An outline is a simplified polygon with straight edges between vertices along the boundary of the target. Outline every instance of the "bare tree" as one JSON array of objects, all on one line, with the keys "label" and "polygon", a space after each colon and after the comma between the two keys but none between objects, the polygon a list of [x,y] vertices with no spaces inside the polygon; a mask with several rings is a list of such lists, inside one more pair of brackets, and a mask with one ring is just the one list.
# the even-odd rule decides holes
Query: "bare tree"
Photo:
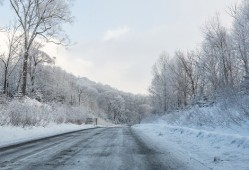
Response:
[{"label": "bare tree", "polygon": [[8,27],[5,31],[7,34],[7,52],[1,55],[0,57],[0,61],[3,63],[4,67],[4,71],[3,88],[3,93],[8,95],[8,90],[7,92],[9,81],[9,77],[15,68],[18,62],[19,62],[20,42],[20,36],[17,35],[18,25],[17,27],[14,23],[13,27],[11,26]]},{"label": "bare tree", "polygon": [[153,104],[155,107],[157,111],[162,113],[166,112],[169,108],[170,102],[169,104],[170,97],[169,99],[170,89],[170,80],[168,68],[168,61],[169,55],[167,54],[162,54],[159,58],[158,60],[153,67],[153,77],[151,85],[149,89],[149,93],[150,92]]},{"label": "bare tree", "polygon": [[[190,82],[186,73],[186,71],[184,67],[182,62],[184,59],[183,60],[184,55],[183,53],[178,51],[175,55],[174,60],[170,63],[168,65],[173,75],[172,81],[172,85],[176,95],[177,103],[177,107],[182,107],[187,105],[188,101],[188,96],[190,92],[189,88],[190,84]],[[182,58],[182,61],[181,60]]]},{"label": "bare tree", "polygon": [[181,68],[183,71],[184,75],[179,75],[178,73],[179,78],[183,78],[183,79],[187,78],[186,84],[185,86],[190,90],[187,90],[187,93],[192,97],[190,98],[195,98],[197,91],[199,76],[199,75],[197,72],[197,58],[195,53],[193,52],[188,52],[186,56],[183,52],[179,51],[177,51],[176,54],[175,54],[179,64],[178,64]]},{"label": "bare tree", "polygon": [[67,39],[65,35],[62,30],[61,25],[64,23],[72,22],[72,19],[69,6],[69,0],[9,0],[12,7],[15,13],[21,29],[19,30],[22,32],[23,36],[24,55],[22,77],[22,86],[21,90],[23,95],[26,95],[27,78],[28,64],[29,54],[33,41],[39,37],[43,39],[47,42],[53,42],[57,44],[65,43]]},{"label": "bare tree", "polygon": [[229,13],[234,19],[232,33],[233,47],[236,54],[236,58],[239,62],[238,61],[238,66],[242,66],[243,73],[244,79],[242,83],[242,86],[246,87],[247,91],[249,88],[249,82],[248,84],[249,76],[249,33],[248,35],[249,29],[249,23],[248,25],[249,19],[249,1],[244,1],[239,6],[236,4],[229,8]]},{"label": "bare tree", "polygon": [[37,67],[42,64],[54,64],[54,59],[49,56],[48,54],[41,50],[41,49],[43,46],[43,45],[37,42],[34,42],[30,50],[30,55],[29,53],[30,61],[29,72],[30,76],[31,88],[31,93],[34,93],[35,91],[35,87],[34,89],[35,83],[36,74],[37,70]]},{"label": "bare tree", "polygon": [[[227,30],[221,23],[218,15],[212,19],[205,27],[203,32],[204,32],[203,50],[204,54],[204,58],[206,61],[206,65],[211,74],[210,73],[210,78],[212,82],[215,89],[233,86],[233,60],[232,45],[231,47],[230,35],[229,35]],[[211,64],[212,65],[207,65],[207,64]]]}]

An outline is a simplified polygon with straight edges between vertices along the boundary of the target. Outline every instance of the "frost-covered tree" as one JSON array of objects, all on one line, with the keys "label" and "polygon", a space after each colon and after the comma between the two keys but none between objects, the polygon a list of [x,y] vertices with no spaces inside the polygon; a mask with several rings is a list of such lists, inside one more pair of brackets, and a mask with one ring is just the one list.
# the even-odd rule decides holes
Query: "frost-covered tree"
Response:
[{"label": "frost-covered tree", "polygon": [[60,26],[64,23],[71,22],[72,20],[69,5],[69,0],[9,0],[11,6],[14,11],[16,18],[20,25],[20,29],[18,29],[22,34],[23,48],[24,52],[23,57],[22,80],[22,85],[21,90],[23,95],[26,95],[27,78],[28,68],[28,63],[29,55],[33,43],[37,38],[43,39],[47,42],[61,43],[65,42],[66,38]]},{"label": "frost-covered tree", "polygon": [[150,116],[151,110],[152,112],[152,107],[148,104],[142,104],[138,106],[138,114],[139,112],[138,117],[138,123],[142,123],[140,122],[144,119],[142,118],[146,118],[149,114]]},{"label": "frost-covered tree", "polygon": [[162,113],[167,111],[169,106],[169,101],[168,103],[170,90],[169,87],[170,82],[169,77],[168,67],[168,61],[167,61],[169,57],[167,54],[162,54],[156,63],[153,67],[153,77],[151,85],[149,89],[150,95],[151,93],[152,103],[153,104],[156,111],[156,112],[160,112]]},{"label": "frost-covered tree", "polygon": [[245,77],[242,83],[242,86],[248,90],[249,90],[249,80],[248,82],[249,72],[249,26],[248,21],[249,23],[249,17],[248,19],[249,13],[249,2],[248,0],[244,0],[239,6],[235,5],[230,8],[229,7],[230,14],[234,19],[232,31],[232,37],[233,47],[236,54],[236,59],[238,60],[237,65],[242,68],[243,71],[242,71],[241,75]]},{"label": "frost-covered tree", "polygon": [[232,31],[232,35],[234,47],[235,50],[238,58],[242,62],[244,69],[246,75],[249,75],[249,50],[249,33],[248,35],[249,27],[249,23],[248,25],[249,17],[248,19],[249,11],[249,1],[243,1],[243,3],[238,7],[235,5],[234,7],[230,8],[230,13],[233,18],[234,18],[234,22]]},{"label": "frost-covered tree", "polygon": [[103,93],[102,93],[99,101],[101,106],[108,114],[110,119],[116,124],[120,122],[120,120],[122,113],[124,109],[124,99],[118,93],[117,95],[115,91],[107,91]]},{"label": "frost-covered tree", "polygon": [[6,33],[7,37],[6,47],[6,51],[1,54],[0,57],[0,62],[2,62],[3,66],[2,72],[3,74],[3,94],[4,94],[8,95],[9,91],[8,92],[9,80],[10,76],[13,72],[17,64],[20,60],[19,53],[20,55],[20,35],[17,35],[17,30],[18,26],[14,24],[13,26],[10,26],[6,29],[3,31]]},{"label": "frost-covered tree", "polygon": [[248,22],[249,10],[249,0],[244,0],[239,8],[235,7],[230,9],[231,14],[234,18],[233,28],[230,30],[223,25],[218,15],[213,18],[204,26],[203,31],[204,38],[200,48],[194,52],[185,53],[179,50],[175,54],[174,56],[163,59],[161,56],[153,68],[153,79],[149,90],[151,97],[153,107],[155,112],[159,113],[166,112],[171,109],[186,107],[191,104],[198,103],[198,100],[213,100],[218,97],[236,92],[241,87],[249,89],[248,67],[249,57],[249,26]]},{"label": "frost-covered tree", "polygon": [[195,52],[189,52],[185,55],[183,52],[179,51],[177,51],[175,55],[176,59],[177,57],[177,61],[179,64],[179,66],[183,71],[184,76],[179,75],[177,75],[181,77],[179,78],[186,79],[186,81],[185,85],[187,89],[186,92],[192,100],[193,99],[194,99],[197,93],[198,84],[199,76],[200,76],[198,72],[197,65],[197,59]]},{"label": "frost-covered tree", "polygon": [[204,39],[203,43],[204,53],[204,60],[207,60],[207,65],[205,66],[209,69],[208,70],[210,73],[209,77],[213,85],[215,91],[216,90],[226,87],[232,87],[234,82],[233,68],[233,57],[232,48],[231,44],[230,37],[226,28],[222,25],[220,20],[218,16],[216,16],[206,25],[203,32],[204,32]]},{"label": "frost-covered tree", "polygon": [[42,44],[35,42],[31,48],[30,50],[29,59],[30,62],[29,63],[28,71],[30,79],[30,89],[31,94],[34,94],[36,91],[35,84],[35,80],[39,70],[37,69],[41,69],[40,65],[47,64],[54,64],[54,58],[50,57],[48,54],[41,50],[41,49],[43,46]]}]

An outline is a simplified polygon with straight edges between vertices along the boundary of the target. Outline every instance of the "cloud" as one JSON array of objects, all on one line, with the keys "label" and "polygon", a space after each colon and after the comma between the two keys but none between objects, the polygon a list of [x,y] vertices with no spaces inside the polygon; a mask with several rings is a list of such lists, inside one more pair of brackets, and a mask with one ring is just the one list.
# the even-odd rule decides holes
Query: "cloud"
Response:
[{"label": "cloud", "polygon": [[103,39],[104,41],[108,41],[113,39],[117,39],[128,33],[130,31],[129,27],[125,26],[117,28],[110,30],[109,30],[104,33]]},{"label": "cloud", "polygon": [[[198,28],[193,29],[192,27],[188,26],[184,23],[178,24],[156,27],[143,32],[129,31],[124,36],[119,34],[120,38],[115,37],[115,41],[103,41],[103,39],[97,40],[82,40],[69,51],[62,52],[59,49],[57,64],[61,66],[68,71],[74,74],[90,78],[92,80],[106,84],[108,84],[121,90],[137,93],[148,93],[147,91],[152,77],[151,70],[152,66],[163,51],[167,51],[172,54],[178,48],[185,50],[192,49],[197,45],[188,42],[195,42],[199,40],[200,35],[196,33]],[[185,29],[181,31],[174,31],[178,28],[182,28],[183,26]]]}]

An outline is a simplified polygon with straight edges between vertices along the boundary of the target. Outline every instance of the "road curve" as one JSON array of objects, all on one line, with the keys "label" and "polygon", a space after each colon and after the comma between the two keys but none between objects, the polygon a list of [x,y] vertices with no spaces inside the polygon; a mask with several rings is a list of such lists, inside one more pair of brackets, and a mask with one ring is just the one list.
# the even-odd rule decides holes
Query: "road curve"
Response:
[{"label": "road curve", "polygon": [[11,169],[20,170],[48,170],[52,169],[65,170],[116,170],[144,170],[148,169],[153,170],[180,169],[184,169],[183,165],[178,161],[172,161],[171,159],[167,159],[167,155],[158,151],[152,149],[145,145],[129,127],[116,127],[114,128],[100,128],[85,130],[36,141],[3,149],[0,149],[0,170],[7,170]]}]

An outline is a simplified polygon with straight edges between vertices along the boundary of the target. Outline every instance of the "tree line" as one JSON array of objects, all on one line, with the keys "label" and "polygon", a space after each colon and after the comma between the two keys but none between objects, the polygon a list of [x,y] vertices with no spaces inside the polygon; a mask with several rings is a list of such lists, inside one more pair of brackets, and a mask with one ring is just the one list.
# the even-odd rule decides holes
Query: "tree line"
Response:
[{"label": "tree line", "polygon": [[158,113],[164,113],[171,110],[184,108],[191,105],[196,104],[202,105],[206,103],[214,101],[221,96],[242,93],[248,93],[249,87],[249,5],[249,0],[245,0],[239,5],[234,5],[228,8],[227,11],[233,19],[232,27],[228,29],[222,23],[218,14],[207,22],[202,29],[203,35],[203,39],[200,47],[195,50],[184,52],[178,49],[172,57],[168,53],[163,53],[153,67],[153,78],[149,90],[152,104],[154,108],[153,112]]}]

